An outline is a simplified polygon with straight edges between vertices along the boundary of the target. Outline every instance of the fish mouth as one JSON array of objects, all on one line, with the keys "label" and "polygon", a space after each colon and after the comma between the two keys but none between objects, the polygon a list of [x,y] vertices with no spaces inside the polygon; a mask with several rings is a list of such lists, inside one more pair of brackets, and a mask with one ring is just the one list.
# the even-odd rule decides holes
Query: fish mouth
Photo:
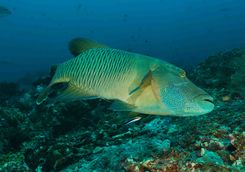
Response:
[{"label": "fish mouth", "polygon": [[204,101],[214,104],[213,99],[206,99],[202,100]]},{"label": "fish mouth", "polygon": [[202,110],[202,111],[204,114],[207,113],[211,112],[214,108],[215,104],[214,106],[214,101],[213,97],[209,96],[211,95],[205,94],[201,94],[197,96],[194,99],[194,101],[197,101],[199,106]]},{"label": "fish mouth", "polygon": [[211,95],[205,94],[201,94],[197,96],[192,99],[195,100],[203,102],[206,102],[214,104],[214,101],[213,97],[209,96]]}]

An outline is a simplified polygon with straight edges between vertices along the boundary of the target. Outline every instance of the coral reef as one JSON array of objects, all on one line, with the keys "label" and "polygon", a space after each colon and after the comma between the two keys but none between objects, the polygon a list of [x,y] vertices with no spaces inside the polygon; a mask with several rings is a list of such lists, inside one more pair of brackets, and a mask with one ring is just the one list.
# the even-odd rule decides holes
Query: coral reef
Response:
[{"label": "coral reef", "polygon": [[18,84],[14,83],[7,82],[4,82],[0,83],[0,105],[7,105],[9,106],[17,100],[13,100],[13,98],[19,96],[21,94],[21,90],[19,88]]},{"label": "coral reef", "polygon": [[77,101],[69,103],[48,103],[37,106],[35,102],[37,96],[48,83],[51,77],[43,77],[34,82],[31,90],[25,91],[19,89],[18,85],[5,83],[0,84],[1,101],[0,106],[0,171],[20,172],[25,171],[79,171],[83,172],[98,171],[157,172],[192,171],[245,171],[245,102],[244,97],[245,91],[243,86],[245,82],[244,73],[245,49],[236,49],[229,52],[210,57],[196,68],[191,75],[192,80],[205,89],[215,98],[216,109],[207,115],[191,117],[173,117],[147,116],[141,120],[129,125],[124,125],[130,119],[127,113],[119,112],[112,112],[106,108],[110,106],[110,102],[101,100]]},{"label": "coral reef", "polygon": [[[231,51],[223,53],[218,54],[214,56],[209,57],[209,58],[198,66],[192,74],[192,80],[196,82],[199,85],[210,88],[215,89],[219,89],[223,88],[223,93],[222,91],[223,96],[228,95],[230,96],[239,98],[240,96],[245,97],[245,88],[241,85],[244,85],[245,77],[245,48],[241,48],[239,49],[235,49]],[[229,99],[228,97],[224,98],[225,99]]]}]

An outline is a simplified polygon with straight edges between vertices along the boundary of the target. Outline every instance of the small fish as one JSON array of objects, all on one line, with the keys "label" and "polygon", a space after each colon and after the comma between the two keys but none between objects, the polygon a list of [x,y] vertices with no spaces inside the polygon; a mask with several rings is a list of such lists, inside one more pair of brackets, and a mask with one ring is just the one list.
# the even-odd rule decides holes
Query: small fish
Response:
[{"label": "small fish", "polygon": [[135,117],[135,118],[126,123],[125,125],[129,125],[142,119],[142,117]]},{"label": "small fish", "polygon": [[162,60],[144,55],[111,48],[102,46],[102,44],[88,44],[88,47],[85,41],[80,48],[76,45],[75,55],[79,50],[80,54],[78,56],[59,65],[49,85],[38,97],[36,103],[39,105],[53,95],[56,100],[63,100],[70,101],[78,99],[92,99],[99,98],[114,101],[109,109],[116,111],[126,111],[135,112],[143,114],[162,115],[185,116],[192,116],[205,114],[210,112],[214,109],[213,98],[204,91],[196,86],[187,78],[184,70]]},{"label": "small fish", "polygon": [[0,17],[2,17],[7,16],[12,14],[10,10],[5,7],[1,6],[0,7]]}]

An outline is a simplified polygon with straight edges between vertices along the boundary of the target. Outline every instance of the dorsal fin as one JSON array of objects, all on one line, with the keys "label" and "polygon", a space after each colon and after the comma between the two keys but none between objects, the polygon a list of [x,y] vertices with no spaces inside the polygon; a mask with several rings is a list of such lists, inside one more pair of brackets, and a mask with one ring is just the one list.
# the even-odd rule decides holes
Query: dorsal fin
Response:
[{"label": "dorsal fin", "polygon": [[69,43],[69,49],[71,53],[74,57],[78,56],[79,54],[87,50],[94,48],[108,48],[108,46],[104,45],[92,40],[85,38],[76,38],[72,39]]}]

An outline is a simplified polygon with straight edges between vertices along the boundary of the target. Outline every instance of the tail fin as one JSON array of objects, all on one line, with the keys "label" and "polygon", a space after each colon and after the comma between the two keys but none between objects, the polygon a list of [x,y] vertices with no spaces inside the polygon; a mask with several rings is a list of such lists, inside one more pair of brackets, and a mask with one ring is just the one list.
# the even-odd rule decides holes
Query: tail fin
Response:
[{"label": "tail fin", "polygon": [[61,82],[53,83],[46,88],[38,97],[36,101],[36,104],[39,105],[41,104],[49,98],[52,100],[72,101],[74,100],[81,99],[93,99],[98,97],[96,96],[94,96],[84,92],[72,84],[67,81],[63,81],[65,82]]},{"label": "tail fin", "polygon": [[51,84],[42,92],[41,93],[38,97],[36,101],[36,104],[39,105],[43,103],[43,102],[47,100],[48,97],[52,96],[53,93],[56,98],[58,93],[59,95],[61,91],[62,92],[68,88],[68,83],[67,81],[65,82],[55,82]]},{"label": "tail fin", "polygon": [[43,103],[43,102],[47,100],[48,96],[49,95],[51,90],[51,86],[49,86],[42,92],[41,92],[36,101],[36,104],[39,105]]}]

